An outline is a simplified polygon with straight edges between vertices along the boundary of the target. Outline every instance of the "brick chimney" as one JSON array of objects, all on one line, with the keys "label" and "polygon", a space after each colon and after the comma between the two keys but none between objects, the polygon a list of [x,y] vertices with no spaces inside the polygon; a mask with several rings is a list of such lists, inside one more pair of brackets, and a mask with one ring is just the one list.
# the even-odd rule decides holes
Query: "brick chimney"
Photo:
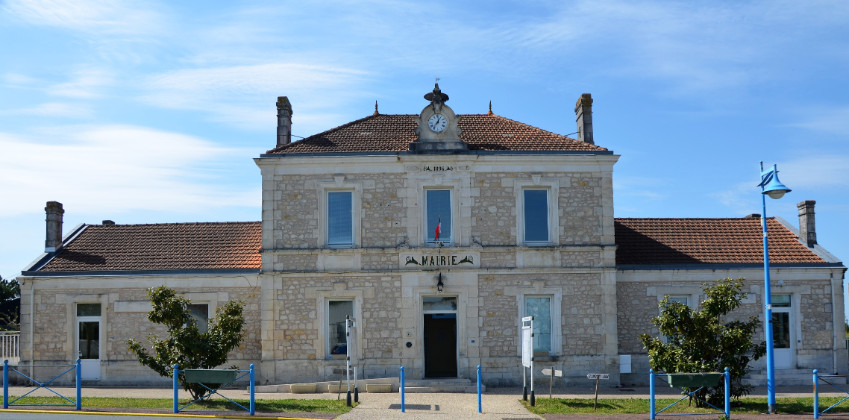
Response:
[{"label": "brick chimney", "polygon": [[283,146],[291,143],[291,137],[292,115],[293,113],[291,104],[286,96],[280,96],[276,103],[278,112],[277,116],[278,120],[277,131],[277,146]]},{"label": "brick chimney", "polygon": [[48,201],[45,208],[46,214],[46,231],[45,252],[50,253],[55,252],[62,247],[62,234],[63,214],[64,212],[62,204],[56,201]]},{"label": "brick chimney", "polygon": [[590,144],[594,144],[592,123],[592,103],[593,101],[590,93],[583,93],[576,103],[575,111],[577,124],[577,130],[578,140],[586,142]]},{"label": "brick chimney", "polygon": [[816,236],[814,207],[816,202],[813,200],[808,200],[797,203],[799,219],[800,238],[807,246],[812,248],[817,243]]}]

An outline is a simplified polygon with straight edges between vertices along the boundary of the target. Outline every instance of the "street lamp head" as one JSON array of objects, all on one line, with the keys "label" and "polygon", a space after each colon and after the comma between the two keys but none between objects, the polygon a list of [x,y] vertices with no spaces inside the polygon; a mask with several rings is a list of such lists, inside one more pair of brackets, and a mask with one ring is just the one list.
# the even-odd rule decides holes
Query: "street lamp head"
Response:
[{"label": "street lamp head", "polygon": [[762,188],[762,193],[767,194],[770,198],[777,199],[783,198],[784,194],[792,190],[781,183],[778,177],[777,165],[773,165],[772,169],[762,172],[762,181],[760,185]]}]

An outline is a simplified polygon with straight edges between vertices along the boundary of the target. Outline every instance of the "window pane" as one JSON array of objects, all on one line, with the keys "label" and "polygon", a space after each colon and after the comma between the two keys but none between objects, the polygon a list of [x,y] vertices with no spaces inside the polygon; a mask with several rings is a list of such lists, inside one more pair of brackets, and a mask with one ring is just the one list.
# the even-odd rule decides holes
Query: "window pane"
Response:
[{"label": "window pane", "polygon": [[101,316],[101,305],[97,303],[95,304],[77,304],[77,316]]},{"label": "window pane", "polygon": [[784,295],[771,295],[771,302],[773,307],[791,307],[791,295]]},{"label": "window pane", "polygon": [[203,333],[208,332],[208,323],[209,313],[208,304],[190,304],[189,306],[190,316],[194,319],[199,331]]},{"label": "window pane", "polygon": [[673,303],[671,302],[676,302],[685,305],[689,305],[687,300],[689,300],[687,296],[668,296],[667,299],[668,302]]},{"label": "window pane", "polygon": [[353,245],[352,193],[348,191],[346,192],[328,192],[327,196],[328,208],[327,212],[328,216],[328,245]]},{"label": "window pane", "polygon": [[452,221],[451,218],[451,190],[427,190],[426,193],[427,242],[436,242],[435,235],[437,226],[441,220],[440,231],[438,241],[445,242],[451,242]]},{"label": "window pane", "polygon": [[540,352],[551,353],[551,313],[550,309],[551,297],[526,297],[526,306],[527,316],[533,316],[534,350],[535,353]]},{"label": "window pane", "polygon": [[346,316],[353,318],[353,301],[348,300],[344,301],[329,301],[329,321],[328,336],[329,350],[331,355],[345,355],[347,352],[345,330],[345,324]]},{"label": "window pane", "polygon": [[780,313],[772,313],[773,336],[774,348],[781,348],[783,349],[790,348],[790,332],[789,313],[782,312]]},{"label": "window pane", "polygon": [[537,189],[526,189],[524,192],[524,216],[525,236],[524,241],[529,242],[549,242],[548,211],[548,191]]},{"label": "window pane", "polygon": [[423,297],[423,311],[457,311],[457,299],[454,297]]},{"label": "window pane", "polygon": [[99,322],[95,321],[91,322],[79,322],[79,359],[99,359]]}]

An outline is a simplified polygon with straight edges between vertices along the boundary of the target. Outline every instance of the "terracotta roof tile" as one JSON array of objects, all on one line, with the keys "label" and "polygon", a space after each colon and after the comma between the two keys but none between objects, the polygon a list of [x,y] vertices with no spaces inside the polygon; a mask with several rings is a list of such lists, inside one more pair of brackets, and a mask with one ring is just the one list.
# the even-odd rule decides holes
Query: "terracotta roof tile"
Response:
[{"label": "terracotta roof tile", "polygon": [[[370,116],[268,151],[269,154],[344,153],[367,152],[403,152],[408,150],[410,143],[416,140],[415,132],[417,115],[387,115],[380,114]],[[468,144],[470,150],[489,151],[571,151],[608,152],[606,148],[590,144],[496,115],[480,114],[461,115],[458,125],[461,130],[460,138]]]},{"label": "terracotta roof tile", "polygon": [[[188,223],[102,226],[90,225],[38,272],[132,271],[261,269],[261,222],[227,222],[223,223]],[[758,264],[762,264],[762,236],[759,218],[719,218],[715,219],[669,218],[616,218],[615,223],[617,250],[617,265]],[[801,243],[788,228],[773,218],[768,218],[770,240],[770,262],[776,264],[820,264],[826,262]]]},{"label": "terracotta roof tile", "polygon": [[[698,218],[615,218],[615,234],[618,247],[616,265],[721,264],[763,264],[762,230],[759,217],[706,219]],[[767,218],[770,262],[774,264],[791,263],[822,263],[826,262],[798,240],[797,236],[785,226],[773,218]]]},{"label": "terracotta roof tile", "polygon": [[247,269],[260,269],[261,222],[226,222],[222,223],[190,223],[123,225],[90,225],[76,238],[38,272],[75,271],[114,271]]}]

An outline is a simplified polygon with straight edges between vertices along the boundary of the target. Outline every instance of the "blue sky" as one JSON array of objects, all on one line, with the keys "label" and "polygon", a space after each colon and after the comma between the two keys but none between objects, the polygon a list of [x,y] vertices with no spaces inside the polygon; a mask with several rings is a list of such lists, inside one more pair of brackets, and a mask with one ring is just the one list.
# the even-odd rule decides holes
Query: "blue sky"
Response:
[{"label": "blue sky", "polygon": [[849,177],[845,174],[849,153],[849,1],[520,1],[452,2],[352,1],[348,2],[46,1],[0,1],[0,193],[0,275],[12,278],[44,249],[44,202],[55,199],[65,205],[65,232],[82,223],[140,223],[260,220],[260,174],[252,159],[276,144],[276,96],[288,95],[294,109],[293,134],[304,137],[371,114],[377,100],[382,114],[418,114],[436,77],[457,113],[485,113],[490,100],[494,113],[562,134],[576,132],[573,108],[581,92],[593,93],[595,142],[622,156],[613,171],[616,217],[738,217],[761,212],[758,163],[778,164],[782,181],[794,190],[783,199],[768,202],[767,215],[780,216],[797,226],[796,202],[815,199],[818,241],[841,259],[849,259]]}]

